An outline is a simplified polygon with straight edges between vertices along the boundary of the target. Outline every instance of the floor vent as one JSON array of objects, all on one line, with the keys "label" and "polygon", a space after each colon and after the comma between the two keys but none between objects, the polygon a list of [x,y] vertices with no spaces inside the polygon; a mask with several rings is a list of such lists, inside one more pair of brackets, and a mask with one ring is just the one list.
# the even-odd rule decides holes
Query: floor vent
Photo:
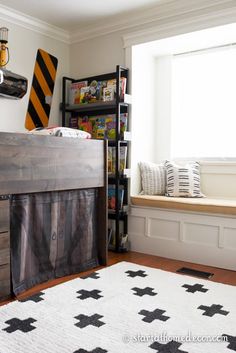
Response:
[{"label": "floor vent", "polygon": [[179,273],[193,276],[203,278],[208,278],[208,279],[212,277],[214,274],[212,273],[201,271],[185,267],[183,267],[179,269],[175,272]]}]

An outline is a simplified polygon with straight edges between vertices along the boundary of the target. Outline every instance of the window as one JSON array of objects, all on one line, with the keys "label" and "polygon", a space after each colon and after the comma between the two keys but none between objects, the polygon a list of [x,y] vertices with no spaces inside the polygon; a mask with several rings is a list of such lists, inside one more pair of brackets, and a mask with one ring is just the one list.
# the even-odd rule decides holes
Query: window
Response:
[{"label": "window", "polygon": [[172,95],[171,128],[171,154],[173,158],[208,158],[212,159],[229,158],[236,158],[236,47],[232,45],[216,49],[198,51],[194,53],[178,55],[173,56],[172,67]]}]

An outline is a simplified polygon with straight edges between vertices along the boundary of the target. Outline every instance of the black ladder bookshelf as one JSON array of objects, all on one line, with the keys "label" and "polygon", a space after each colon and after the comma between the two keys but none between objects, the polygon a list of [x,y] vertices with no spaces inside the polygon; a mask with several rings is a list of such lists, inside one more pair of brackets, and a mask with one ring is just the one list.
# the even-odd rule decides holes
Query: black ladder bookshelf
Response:
[{"label": "black ladder bookshelf", "polygon": [[[115,206],[113,210],[108,210],[108,217],[111,221],[114,235],[112,244],[110,244],[110,249],[119,252],[128,251],[128,242],[122,242],[127,239],[128,229],[128,212],[129,190],[129,181],[130,173],[128,156],[124,170],[120,171],[120,154],[121,146],[127,146],[127,157],[128,155],[128,149],[131,136],[129,129],[129,107],[131,103],[131,97],[128,93],[128,69],[122,67],[117,65],[115,72],[83,78],[75,79],[67,77],[63,77],[62,92],[62,101],[61,105],[62,117],[62,126],[69,126],[69,120],[71,116],[76,114],[81,117],[104,116],[108,114],[115,114],[115,138],[111,140],[108,140],[108,147],[111,147],[115,148],[115,171],[113,175],[108,175],[108,185],[114,185],[115,195]],[[116,91],[115,99],[110,101],[96,101],[92,103],[70,104],[68,102],[68,95],[71,83],[87,81],[89,86],[92,81],[104,81],[111,80],[116,79]],[[121,134],[120,125],[120,118],[122,113],[128,113],[127,131]],[[123,76],[126,80],[126,89],[122,97],[117,92],[120,92],[120,83]],[[123,203],[121,209],[120,206],[119,198],[121,187],[123,191]]]}]

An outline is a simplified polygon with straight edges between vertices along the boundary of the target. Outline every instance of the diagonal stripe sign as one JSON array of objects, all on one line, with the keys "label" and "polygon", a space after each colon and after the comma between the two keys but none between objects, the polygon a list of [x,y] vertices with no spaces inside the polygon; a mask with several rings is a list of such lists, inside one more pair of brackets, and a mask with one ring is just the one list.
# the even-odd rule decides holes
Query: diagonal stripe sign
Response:
[{"label": "diagonal stripe sign", "polygon": [[52,99],[55,81],[58,62],[57,58],[51,55],[42,49],[38,49],[37,53],[32,83],[29,100],[28,108],[25,123],[25,129],[31,130],[37,127],[44,127],[48,126],[51,104],[50,104]]}]

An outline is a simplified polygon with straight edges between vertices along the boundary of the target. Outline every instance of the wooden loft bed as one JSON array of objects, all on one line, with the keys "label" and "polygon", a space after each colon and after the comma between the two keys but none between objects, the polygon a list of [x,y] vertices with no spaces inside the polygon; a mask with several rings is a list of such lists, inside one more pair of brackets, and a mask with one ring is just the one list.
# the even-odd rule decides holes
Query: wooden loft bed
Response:
[{"label": "wooden loft bed", "polygon": [[[74,191],[84,193],[93,191],[96,196],[93,208],[95,215],[95,223],[96,253],[99,265],[107,265],[107,178],[106,167],[107,145],[105,141],[69,138],[50,136],[42,136],[27,134],[0,132],[0,255],[0,300],[10,295],[12,268],[14,269],[15,254],[19,253],[19,248],[14,248],[15,237],[18,237],[19,223],[21,216],[17,212],[18,208],[13,206],[20,196],[25,195],[23,205],[29,194],[32,202],[32,195],[50,195],[55,192],[57,197],[64,191],[70,194]],[[79,268],[84,269],[81,263],[79,267],[73,267],[73,271]],[[86,216],[83,220],[83,225],[86,229]],[[16,217],[18,224],[18,228],[14,226]],[[30,238],[31,234],[26,233],[25,238]],[[30,282],[30,286],[37,283],[34,280]],[[32,222],[29,216],[27,223]],[[13,264],[10,269],[10,260]],[[30,256],[36,256],[31,252]],[[36,243],[36,248],[40,246]],[[53,278],[49,276],[47,279]]]}]

